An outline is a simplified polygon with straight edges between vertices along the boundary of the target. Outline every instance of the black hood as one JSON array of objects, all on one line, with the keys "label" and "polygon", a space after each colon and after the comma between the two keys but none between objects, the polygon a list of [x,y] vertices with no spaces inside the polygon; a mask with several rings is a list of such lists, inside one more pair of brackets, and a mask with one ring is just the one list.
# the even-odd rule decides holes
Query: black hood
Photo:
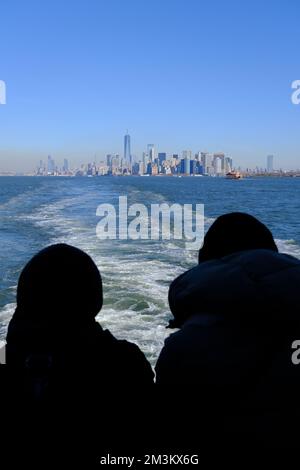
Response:
[{"label": "black hood", "polygon": [[60,347],[60,345],[70,342],[71,344],[95,326],[95,317],[102,307],[103,298],[102,293],[102,282],[100,272],[91,258],[84,252],[74,247],[64,244],[58,244],[47,247],[35,255],[26,265],[20,275],[17,290],[17,307],[8,327],[7,338],[7,360],[9,361],[13,351],[17,351],[16,356],[27,354],[28,350],[42,351]]}]

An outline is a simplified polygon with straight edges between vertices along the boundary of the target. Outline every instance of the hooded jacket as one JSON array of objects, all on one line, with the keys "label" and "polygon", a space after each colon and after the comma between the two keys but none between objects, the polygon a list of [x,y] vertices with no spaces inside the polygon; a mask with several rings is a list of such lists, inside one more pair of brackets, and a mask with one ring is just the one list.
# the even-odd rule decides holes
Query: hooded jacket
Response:
[{"label": "hooded jacket", "polygon": [[300,338],[300,261],[288,255],[260,249],[235,253],[223,258],[204,262],[181,275],[170,285],[169,302],[174,318],[171,326],[181,328],[166,340],[156,366],[157,385],[180,389],[188,404],[189,399],[196,397],[200,408],[216,415],[226,417],[227,426],[240,432],[242,427],[258,431],[262,440],[267,439],[269,443],[274,441],[269,435],[275,423],[282,422],[287,419],[286,426],[290,425],[288,418],[297,414],[300,385],[300,367],[292,363],[292,342]]},{"label": "hooded jacket", "polygon": [[[102,282],[99,270],[90,257],[79,249],[62,243],[45,248],[27,263],[20,276],[17,289],[17,307],[8,327],[6,350],[6,364],[1,375],[5,383],[7,400],[3,399],[8,413],[6,430],[7,442],[12,443],[16,449],[25,448],[28,453],[26,459],[38,459],[41,452],[43,461],[51,456],[57,465],[64,455],[69,467],[72,452],[77,465],[80,455],[86,464],[86,458],[93,459],[106,449],[119,451],[123,446],[129,449],[142,436],[141,429],[148,426],[149,416],[142,407],[147,391],[153,388],[153,371],[145,356],[135,344],[115,338],[108,330],[103,330],[95,319],[102,306]],[[24,465],[25,453],[9,453],[10,459],[21,454]],[[34,432],[29,432],[29,423]],[[67,446],[66,435],[71,445]]]},{"label": "hooded jacket", "polygon": [[152,385],[153,377],[151,366],[137,346],[126,341],[118,340],[95,321],[96,316],[102,307],[103,299],[101,274],[92,259],[85,253],[77,248],[64,244],[56,244],[43,249],[30,260],[21,272],[17,289],[17,307],[8,327],[6,350],[7,366],[12,370],[14,375],[28,382],[28,395],[35,400],[44,399],[48,394],[52,400],[51,384],[59,399],[66,390],[67,396],[76,393],[81,396],[85,393],[89,395],[118,386],[133,387]]}]

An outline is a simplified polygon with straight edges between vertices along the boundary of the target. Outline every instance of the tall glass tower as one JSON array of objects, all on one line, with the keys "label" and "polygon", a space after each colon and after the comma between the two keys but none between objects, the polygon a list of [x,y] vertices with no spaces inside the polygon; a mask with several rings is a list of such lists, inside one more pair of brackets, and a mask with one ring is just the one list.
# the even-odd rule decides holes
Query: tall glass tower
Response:
[{"label": "tall glass tower", "polygon": [[155,157],[155,149],[154,144],[148,144],[147,147],[148,157],[150,162],[154,163]]},{"label": "tall glass tower", "polygon": [[131,165],[131,157],[130,140],[130,136],[127,131],[126,135],[124,137],[124,162],[129,165]]},{"label": "tall glass tower", "polygon": [[267,171],[268,173],[272,173],[273,171],[273,166],[274,156],[272,155],[268,155],[267,158]]}]

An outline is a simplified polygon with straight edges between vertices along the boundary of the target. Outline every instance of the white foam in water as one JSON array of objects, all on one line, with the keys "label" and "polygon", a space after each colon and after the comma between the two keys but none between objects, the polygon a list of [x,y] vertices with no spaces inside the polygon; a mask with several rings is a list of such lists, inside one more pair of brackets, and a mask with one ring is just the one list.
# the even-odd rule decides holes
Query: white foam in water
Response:
[{"label": "white foam in water", "polygon": [[275,240],[275,241],[278,248],[279,252],[285,253],[291,255],[300,259],[300,246],[293,240],[277,240],[279,239]]},{"label": "white foam in water", "polygon": [[0,340],[2,340],[5,338],[8,324],[10,319],[14,312],[16,305],[15,303],[9,303],[11,304],[6,304],[0,311]]}]

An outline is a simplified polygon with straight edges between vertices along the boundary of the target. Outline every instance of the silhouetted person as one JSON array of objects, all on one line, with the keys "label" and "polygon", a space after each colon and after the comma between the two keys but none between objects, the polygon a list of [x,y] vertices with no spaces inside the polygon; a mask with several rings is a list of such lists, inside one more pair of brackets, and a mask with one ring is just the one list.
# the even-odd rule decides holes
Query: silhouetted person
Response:
[{"label": "silhouetted person", "polygon": [[[96,452],[100,455],[106,451],[126,447],[128,438],[132,447],[140,432],[138,428],[143,417],[139,404],[153,385],[153,373],[150,365],[136,345],[116,338],[107,330],[103,330],[95,318],[102,307],[102,281],[98,269],[90,257],[81,250],[65,244],[58,244],[46,248],[33,257],[24,268],[20,276],[17,289],[17,307],[8,327],[6,353],[7,367],[11,380],[13,410],[35,415],[35,426],[50,429],[51,425],[55,428],[53,436],[72,435],[79,447],[73,448],[75,460],[85,441],[88,441],[89,452]],[[51,455],[51,447],[47,454]],[[92,450],[92,441],[95,446]]]},{"label": "silhouetted person", "polygon": [[[173,396],[172,405],[175,409],[181,403],[181,425],[185,432],[175,438],[203,449],[208,445],[230,442],[229,451],[233,456],[239,444],[259,446],[264,447],[295,445],[296,434],[291,431],[291,425],[296,424],[299,411],[300,369],[292,363],[292,342],[300,337],[300,261],[292,256],[279,254],[271,233],[266,226],[250,215],[242,213],[233,213],[221,216],[212,225],[205,236],[203,246],[199,253],[199,264],[181,275],[172,282],[169,291],[169,305],[174,318],[170,323],[171,328],[181,328],[167,339],[156,366],[156,381],[162,392]],[[198,424],[198,433],[189,433],[189,418]]]}]

